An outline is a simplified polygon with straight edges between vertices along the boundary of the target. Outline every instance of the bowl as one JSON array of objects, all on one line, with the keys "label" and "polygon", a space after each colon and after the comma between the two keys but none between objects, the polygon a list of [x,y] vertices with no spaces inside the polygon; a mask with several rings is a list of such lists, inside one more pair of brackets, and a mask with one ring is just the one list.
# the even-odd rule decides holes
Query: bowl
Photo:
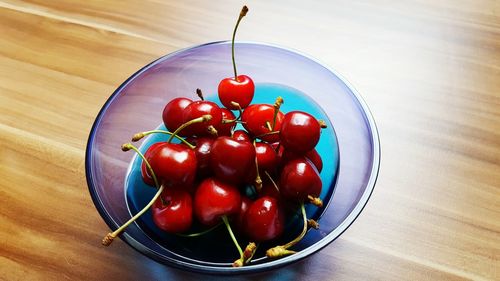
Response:
[{"label": "bowl", "polygon": [[[380,158],[380,147],[376,126],[367,106],[353,87],[337,73],[312,58],[292,50],[267,44],[248,42],[237,42],[235,48],[238,73],[249,75],[256,84],[256,93],[253,103],[265,102],[272,104],[278,94],[284,97],[283,111],[302,110],[328,122],[328,128],[323,131],[317,149],[323,159],[324,167],[321,176],[323,183],[321,197],[325,203],[321,209],[308,205],[307,214],[320,222],[320,230],[309,230],[306,237],[293,247],[298,253],[278,259],[267,259],[263,253],[267,244],[260,245],[253,261],[244,267],[234,268],[230,266],[238,255],[223,228],[199,239],[187,238],[166,234],[156,229],[148,212],[119,235],[122,240],[141,253],[161,263],[191,271],[216,274],[235,274],[266,271],[293,263],[318,251],[336,239],[352,224],[367,202],[374,187],[378,173]],[[120,150],[121,144],[129,141],[135,133],[162,127],[161,116],[164,105],[171,99],[182,96],[196,99],[195,90],[199,88],[203,90],[206,99],[217,101],[217,87],[220,80],[232,75],[231,42],[224,41],[201,45],[181,50],[157,59],[137,72],[124,82],[109,98],[97,116],[89,136],[86,152],[86,175],[90,193],[97,210],[110,228],[115,230],[134,215],[153,195],[155,190],[143,184],[138,173],[139,158],[132,153],[125,153]],[[285,236],[278,243],[292,239],[300,229],[300,218],[295,218],[289,222]],[[151,144],[162,139],[161,135],[152,135],[138,143],[142,152]]]}]

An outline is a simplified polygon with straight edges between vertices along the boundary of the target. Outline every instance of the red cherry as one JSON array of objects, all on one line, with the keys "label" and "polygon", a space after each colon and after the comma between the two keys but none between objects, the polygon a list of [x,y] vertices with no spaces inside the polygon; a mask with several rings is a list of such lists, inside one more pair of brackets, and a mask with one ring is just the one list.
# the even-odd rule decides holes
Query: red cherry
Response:
[{"label": "red cherry", "polygon": [[152,210],[153,222],[162,230],[169,233],[179,233],[187,231],[192,225],[193,212],[191,195],[187,192],[183,190],[168,188],[163,191],[161,195],[161,199],[159,198],[153,203]]},{"label": "red cherry", "polygon": [[232,138],[238,141],[243,141],[252,142],[251,138],[250,137],[246,131],[242,130],[238,130],[234,131]]},{"label": "red cherry", "polygon": [[201,117],[204,115],[211,115],[212,119],[206,122],[196,123],[191,125],[183,130],[185,132],[189,134],[189,135],[204,136],[210,135],[208,127],[210,126],[217,127],[222,121],[222,112],[219,106],[213,102],[207,101],[194,101],[185,108],[182,114],[183,122],[187,122],[193,119]]},{"label": "red cherry", "polygon": [[[174,131],[184,123],[183,114],[184,109],[190,104],[192,103],[192,100],[187,98],[179,97],[180,98],[175,98],[165,105],[162,115],[162,118],[166,128],[170,131]],[[183,129],[179,135],[186,135],[182,134],[187,130]]]},{"label": "red cherry", "polygon": [[260,171],[274,171],[277,167],[279,163],[279,159],[276,152],[269,143],[257,142],[255,145],[256,155],[257,159],[258,167]]},{"label": "red cherry", "polygon": [[242,109],[246,108],[251,102],[254,96],[255,86],[251,78],[245,75],[239,75],[236,80],[232,77],[223,79],[219,84],[218,89],[218,95],[221,102],[226,108],[237,111],[238,107],[233,105],[232,102],[238,103]]},{"label": "red cherry", "polygon": [[319,197],[322,187],[321,179],[317,170],[311,162],[304,158],[298,158],[292,160],[285,165],[281,171],[279,188],[282,195],[289,199],[302,202],[306,200],[309,195],[313,197]]},{"label": "red cherry", "polygon": [[[150,174],[148,169],[144,161],[142,161],[141,166],[141,175],[143,180],[146,184],[151,186],[155,186],[154,180],[153,179]],[[163,142],[159,142],[152,144],[146,151],[144,154],[144,157],[148,160],[151,155],[152,155],[154,150],[159,147],[162,143]]]},{"label": "red cherry", "polygon": [[235,214],[237,214],[241,207],[241,196],[239,190],[234,186],[220,181],[214,178],[208,178],[201,182],[196,191],[194,198],[194,211],[197,218],[203,225],[213,226],[219,222],[222,216],[229,216]]},{"label": "red cherry", "polygon": [[211,174],[212,172],[210,165],[210,155],[212,146],[215,139],[207,137],[202,137],[198,138],[187,138],[187,141],[194,145],[195,145],[194,151],[195,151],[197,162],[197,177],[201,178],[205,177]]},{"label": "red cherry", "polygon": [[157,148],[153,150],[151,155],[148,160],[159,181],[168,187],[169,186],[190,187],[193,183],[196,175],[197,163],[195,151],[184,145],[165,142],[160,144]]},{"label": "red cherry", "polygon": [[245,216],[245,227],[246,233],[252,241],[267,241],[276,238],[282,234],[284,230],[285,220],[284,212],[281,208],[277,199],[267,196],[258,199],[251,204]]},{"label": "red cherry", "polygon": [[307,113],[299,111],[293,111],[287,113],[284,117],[280,132],[280,137],[281,143],[286,149],[302,155],[308,151],[312,150],[316,145],[319,142],[321,127],[317,119]]},{"label": "red cherry", "polygon": [[237,231],[241,233],[245,233],[245,224],[244,226],[245,220],[245,216],[249,207],[252,203],[252,200],[246,196],[241,196],[241,203],[239,211],[237,214],[234,219],[234,225]]},{"label": "red cherry", "polygon": [[[225,123],[223,122],[216,126],[216,128],[218,132],[218,136],[231,136],[231,134],[236,124],[236,122]],[[236,119],[236,118],[232,111],[231,111],[226,108],[221,108],[222,116],[223,120],[232,120]]]},{"label": "red cherry", "polygon": [[306,152],[305,157],[312,162],[320,174],[321,170],[322,172],[323,164],[322,159],[316,149],[309,150],[311,151]]},{"label": "red cherry", "polygon": [[240,184],[244,182],[250,170],[255,168],[255,149],[252,143],[244,141],[237,141],[229,137],[223,136],[216,139],[212,147],[210,160],[211,166],[217,178],[223,181],[234,184]]},{"label": "red cherry", "polygon": [[[284,116],[282,112],[278,111],[274,128],[272,131],[268,128],[267,121],[272,126],[274,118],[275,109],[272,105],[266,104],[252,104],[243,111],[242,117],[243,125],[252,135],[257,136],[280,130],[281,126]],[[274,142],[279,141],[279,134],[272,134],[259,137],[263,140],[269,142]]]},{"label": "red cherry", "polygon": [[[316,150],[317,149],[313,149],[302,155],[312,162],[318,171],[319,172],[321,172],[323,167],[323,163],[321,157]],[[295,153],[288,150],[282,149],[281,152],[281,159],[282,163],[286,163],[293,159],[303,157],[298,154]]]}]

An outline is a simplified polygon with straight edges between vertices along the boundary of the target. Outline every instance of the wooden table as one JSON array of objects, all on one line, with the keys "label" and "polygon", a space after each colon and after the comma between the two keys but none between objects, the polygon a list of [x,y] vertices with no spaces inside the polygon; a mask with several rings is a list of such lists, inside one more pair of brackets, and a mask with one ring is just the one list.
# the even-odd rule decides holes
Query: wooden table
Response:
[{"label": "wooden table", "polygon": [[[342,74],[358,89],[370,107],[379,127],[382,149],[382,160],[378,182],[371,199],[359,218],[340,238],[323,250],[303,261],[276,271],[242,279],[307,280],[422,280],[500,279],[500,2],[487,0],[469,1],[325,1],[319,4],[300,1],[247,1],[251,11],[242,23],[237,39],[267,42],[290,47],[316,57]],[[0,279],[13,280],[40,279],[50,280],[79,279],[180,280],[219,279],[185,272],[158,264],[141,255],[119,240],[107,249],[100,245],[101,237],[109,230],[92,204],[85,179],[84,154],[88,135],[97,112],[116,87],[139,68],[162,55],[192,45],[229,38],[241,4],[233,1],[173,1],[39,1],[0,0]]]}]

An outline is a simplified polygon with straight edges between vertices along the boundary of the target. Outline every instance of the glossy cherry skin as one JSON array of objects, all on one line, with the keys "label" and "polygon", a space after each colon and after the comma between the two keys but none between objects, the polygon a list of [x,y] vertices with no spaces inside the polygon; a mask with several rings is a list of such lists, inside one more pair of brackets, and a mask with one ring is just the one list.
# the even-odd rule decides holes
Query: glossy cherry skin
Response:
[{"label": "glossy cherry skin", "polygon": [[182,113],[183,122],[187,122],[193,119],[198,118],[204,115],[211,115],[212,119],[206,122],[196,123],[189,126],[184,130],[188,135],[203,136],[209,136],[210,134],[208,128],[209,126],[213,126],[215,128],[221,124],[222,120],[222,112],[219,106],[213,102],[207,101],[194,101],[186,107]]},{"label": "glossy cherry skin", "polygon": [[194,198],[194,212],[196,217],[201,224],[209,226],[212,226],[216,224],[220,221],[222,216],[230,216],[238,213],[241,207],[241,196],[239,191],[236,186],[226,183],[214,178],[207,178],[201,182],[196,191]]},{"label": "glossy cherry skin", "polygon": [[[192,103],[192,100],[187,98],[180,97],[172,99],[165,107],[162,114],[162,118],[166,128],[173,133],[176,129],[184,123],[183,114],[184,109],[190,104]],[[184,136],[184,129],[178,134]]]},{"label": "glossy cherry skin", "polygon": [[[256,137],[271,132],[266,124],[268,121],[272,127],[274,116],[274,112],[275,110],[273,106],[268,104],[252,104],[243,111],[242,117],[243,125],[247,131],[249,131],[252,135]],[[277,115],[275,126],[273,131],[280,131],[284,115],[280,110]],[[279,134],[272,134],[259,137],[261,139],[268,142],[274,142],[279,141]]]},{"label": "glossy cherry skin", "polygon": [[178,186],[179,187],[191,187],[195,179],[197,167],[197,161],[195,151],[182,144],[169,143],[165,142],[160,144],[157,148],[153,150],[151,155],[148,160],[159,181],[168,187]]},{"label": "glossy cherry skin", "polygon": [[242,195],[241,198],[241,203],[240,208],[238,212],[234,217],[234,218],[233,222],[236,230],[241,233],[245,233],[245,216],[249,207],[252,203],[252,200],[246,196]]},{"label": "glossy cherry skin", "polygon": [[293,159],[303,157],[305,157],[312,162],[320,174],[320,171],[321,173],[323,167],[323,163],[321,157],[316,150],[317,149],[313,149],[307,152],[302,156],[300,155],[285,149],[282,149],[281,152],[280,160],[284,163],[288,162]]},{"label": "glossy cherry skin", "polygon": [[[150,174],[148,169],[144,161],[142,161],[141,166],[141,175],[143,180],[146,184],[151,186],[155,186],[154,180],[153,179]],[[147,159],[152,155],[154,150],[160,146],[161,146],[162,142],[159,142],[152,144],[146,151],[143,156]]]},{"label": "glossy cherry skin", "polygon": [[258,199],[251,204],[245,216],[245,228],[247,236],[253,241],[261,242],[271,240],[276,238],[282,234],[284,230],[285,220],[284,212],[281,208],[278,200],[272,197],[266,196]]},{"label": "glossy cherry skin", "polygon": [[196,155],[197,163],[197,174],[198,178],[205,177],[213,173],[210,166],[210,156],[213,143],[215,140],[214,138],[206,137],[195,138],[191,137],[192,138],[187,138],[187,141],[196,146],[194,150]]},{"label": "glossy cherry skin", "polygon": [[254,95],[255,87],[254,83],[251,78],[245,75],[238,75],[236,80],[232,77],[223,79],[219,84],[218,89],[218,95],[221,102],[226,108],[233,110],[237,110],[238,108],[230,103],[235,102],[239,104],[242,109],[246,108],[250,104],[252,100]]},{"label": "glossy cherry skin", "polygon": [[[233,122],[227,123],[222,122],[214,128],[216,128],[219,136],[231,136],[231,134],[237,122]],[[232,111],[229,110],[225,108],[221,108],[222,116],[223,120],[232,120],[236,119],[236,118]]]},{"label": "glossy cherry skin", "polygon": [[255,149],[252,143],[244,141],[238,141],[226,136],[216,138],[212,146],[210,161],[212,169],[214,172],[216,177],[221,180],[236,185],[243,183],[247,177],[248,174],[251,169],[255,169],[255,160],[256,154]]},{"label": "glossy cherry skin", "polygon": [[169,188],[164,190],[160,196],[163,200],[159,198],[154,202],[151,208],[152,212],[153,220],[157,227],[168,233],[179,233],[187,231],[191,227],[193,219],[193,207],[191,195],[187,191]]},{"label": "glossy cherry skin", "polygon": [[256,142],[255,145],[256,155],[257,159],[258,167],[260,171],[266,171],[270,172],[276,170],[279,164],[279,160],[278,156],[276,152],[270,144],[262,142]]},{"label": "glossy cherry skin", "polygon": [[307,200],[308,195],[315,197],[319,197],[322,187],[322,182],[317,170],[311,162],[305,158],[296,158],[285,164],[281,172],[280,177],[279,186],[282,196],[288,199],[300,202]]},{"label": "glossy cherry skin", "polygon": [[232,138],[233,136],[233,140],[234,139],[238,141],[243,141],[252,142],[251,138],[246,131],[242,130],[238,130],[234,131]]},{"label": "glossy cherry skin", "polygon": [[306,112],[296,111],[292,111],[285,115],[281,126],[280,135],[281,144],[287,149],[301,155],[313,149],[319,141],[321,129],[320,125],[316,118]]}]

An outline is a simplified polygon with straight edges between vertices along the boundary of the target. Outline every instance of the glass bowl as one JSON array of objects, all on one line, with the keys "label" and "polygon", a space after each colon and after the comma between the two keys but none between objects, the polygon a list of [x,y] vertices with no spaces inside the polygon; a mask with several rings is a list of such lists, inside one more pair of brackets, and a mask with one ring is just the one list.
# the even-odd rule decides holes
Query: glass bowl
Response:
[{"label": "glass bowl", "polygon": [[[328,122],[329,128],[323,132],[317,148],[325,164],[321,176],[324,184],[321,197],[325,202],[324,208],[307,207],[308,216],[319,220],[321,229],[309,231],[304,239],[292,248],[298,253],[279,259],[268,259],[263,256],[264,247],[256,254],[253,262],[243,267],[233,269],[229,264],[239,257],[228,237],[218,231],[200,240],[190,240],[160,233],[155,228],[148,213],[127,228],[120,238],[139,252],[161,263],[196,272],[220,274],[234,274],[265,271],[292,263],[317,252],[341,235],[360,213],[367,202],[375,184],[378,173],[380,157],[380,148],[377,130],[373,119],[366,105],[354,88],[336,73],[313,59],[292,50],[262,43],[238,42],[235,48],[238,73],[249,75],[256,84],[256,95],[253,103],[262,102],[273,103],[278,93],[286,99],[282,111],[304,110]],[[98,211],[111,229],[115,230],[126,221],[152,197],[154,189],[144,186],[137,175],[138,158],[132,152],[124,153],[120,150],[121,144],[129,141],[135,133],[161,127],[161,113],[165,104],[171,99],[182,96],[195,99],[195,88],[203,89],[206,99],[215,101],[219,80],[232,75],[231,52],[231,43],[225,41],[201,45],[181,50],[160,58],[141,69],[124,82],[109,98],[97,116],[89,136],[86,152],[86,173],[90,194]],[[138,144],[143,152],[151,143],[162,139],[157,135],[153,135]],[[298,230],[295,223],[282,240],[290,239]]]}]

